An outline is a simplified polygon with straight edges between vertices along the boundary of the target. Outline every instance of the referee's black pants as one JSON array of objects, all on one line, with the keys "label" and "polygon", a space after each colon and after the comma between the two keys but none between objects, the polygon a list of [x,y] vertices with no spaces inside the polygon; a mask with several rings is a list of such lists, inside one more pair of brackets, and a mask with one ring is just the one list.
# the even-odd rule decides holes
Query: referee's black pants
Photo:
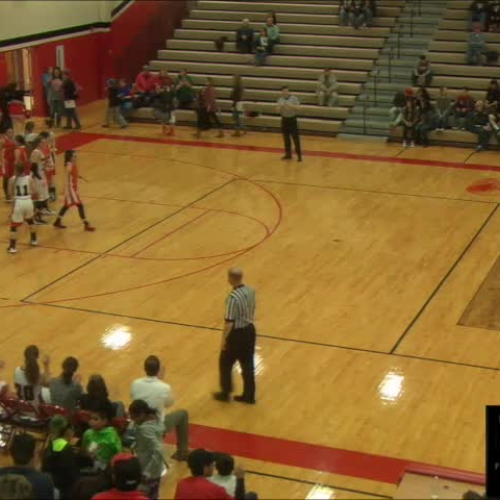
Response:
[{"label": "referee's black pants", "polygon": [[286,156],[291,158],[292,152],[291,139],[293,139],[296,154],[299,159],[302,156],[297,117],[282,117],[282,130],[284,141]]},{"label": "referee's black pants", "polygon": [[233,392],[232,375],[232,370],[235,363],[239,362],[241,368],[244,387],[242,396],[247,399],[251,400],[255,400],[254,351],[255,353],[256,331],[254,325],[251,324],[243,328],[232,329],[227,338],[225,349],[221,351],[219,360],[220,382],[222,392],[228,395]]}]

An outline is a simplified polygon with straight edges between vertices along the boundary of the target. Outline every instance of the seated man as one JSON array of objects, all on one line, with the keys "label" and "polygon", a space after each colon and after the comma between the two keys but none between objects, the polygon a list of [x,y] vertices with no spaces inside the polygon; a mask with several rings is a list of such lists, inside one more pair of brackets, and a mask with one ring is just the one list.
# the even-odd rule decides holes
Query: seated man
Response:
[{"label": "seated man", "polygon": [[477,22],[480,26],[481,30],[484,30],[488,20],[488,14],[489,8],[487,0],[473,0],[469,8],[470,12],[470,28]]},{"label": "seated man", "polygon": [[198,449],[191,452],[188,459],[188,466],[192,475],[178,482],[174,498],[175,500],[200,499],[206,499],[210,498],[222,500],[235,498],[240,499],[245,498],[244,472],[240,469],[235,470],[236,482],[235,494],[234,497],[228,494],[225,488],[216,484],[212,483],[209,479],[213,474],[215,459],[214,454],[203,449]]},{"label": "seated man", "polygon": [[467,64],[479,66],[482,65],[482,54],[484,53],[486,46],[485,35],[482,33],[480,25],[477,22],[474,26],[474,30],[470,33],[468,37],[467,60]]},{"label": "seated man", "polygon": [[335,76],[330,72],[332,71],[328,68],[318,77],[318,82],[316,94],[317,96],[319,106],[335,106],[338,101],[338,84]]},{"label": "seated man", "polygon": [[474,108],[474,100],[470,94],[468,88],[464,88],[462,92],[456,97],[453,116],[453,128],[455,129],[466,130],[466,125],[469,119],[470,115]]},{"label": "seated man", "polygon": [[138,100],[141,106],[148,106],[154,94],[158,78],[150,72],[149,66],[145,65],[141,73],[137,77],[135,83],[135,88],[138,95]]},{"label": "seated man", "polygon": [[55,498],[53,481],[49,475],[38,471],[34,467],[36,442],[34,437],[28,434],[16,434],[13,439],[9,451],[14,464],[13,466],[0,468],[0,477],[13,474],[25,477],[32,485],[35,500],[50,500]]},{"label": "seated man", "polygon": [[252,53],[253,48],[253,44],[254,32],[250,27],[248,19],[244,19],[240,28],[236,32],[236,46],[237,50],[241,53]]},{"label": "seated man", "polygon": [[339,22],[340,26],[347,26],[349,21],[351,4],[351,0],[340,0],[339,9]]},{"label": "seated man", "polygon": [[147,496],[138,490],[142,476],[140,464],[138,458],[130,454],[123,453],[115,456],[112,461],[111,466],[113,488],[93,496],[91,500],[115,500],[119,499],[148,500]]},{"label": "seated man", "polygon": [[427,59],[425,55],[420,56],[412,75],[412,82],[414,86],[420,86],[427,87],[431,85],[433,74],[431,69],[429,60]]},{"label": "seated man", "polygon": [[269,42],[269,52],[272,53],[273,49],[276,44],[280,43],[280,31],[278,26],[274,22],[274,18],[270,15],[266,20],[265,28]]},{"label": "seated man", "polygon": [[146,373],[146,377],[137,379],[131,384],[131,399],[134,401],[139,399],[144,401],[160,415],[165,428],[165,433],[170,433],[175,427],[177,435],[177,452],[172,456],[175,460],[182,461],[187,459],[189,452],[189,416],[187,410],[178,410],[166,414],[165,410],[173,406],[174,400],[171,387],[163,381],[164,371],[160,364],[159,358],[155,356],[148,356],[144,364],[144,369]]}]

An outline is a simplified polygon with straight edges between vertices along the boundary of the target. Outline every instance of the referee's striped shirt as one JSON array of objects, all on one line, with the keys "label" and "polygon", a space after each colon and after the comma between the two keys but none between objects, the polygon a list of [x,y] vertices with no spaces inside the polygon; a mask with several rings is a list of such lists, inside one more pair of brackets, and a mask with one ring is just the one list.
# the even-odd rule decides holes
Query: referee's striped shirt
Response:
[{"label": "referee's striped shirt", "polygon": [[233,328],[238,329],[243,328],[254,323],[254,317],[256,304],[255,299],[255,290],[247,285],[241,285],[233,289],[226,301],[226,305],[225,320],[233,323]]}]

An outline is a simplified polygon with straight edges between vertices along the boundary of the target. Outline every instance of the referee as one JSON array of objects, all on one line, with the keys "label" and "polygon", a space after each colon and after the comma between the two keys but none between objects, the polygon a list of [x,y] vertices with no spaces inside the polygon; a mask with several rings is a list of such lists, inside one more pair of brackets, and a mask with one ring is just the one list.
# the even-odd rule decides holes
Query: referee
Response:
[{"label": "referee", "polygon": [[228,274],[228,281],[233,289],[226,301],[225,319],[221,350],[219,360],[220,381],[221,391],[214,394],[214,398],[219,401],[228,402],[233,389],[232,380],[232,369],[235,363],[239,362],[241,368],[244,386],[242,395],[233,397],[235,401],[250,404],[255,404],[254,352],[255,352],[256,332],[254,325],[255,301],[255,290],[243,283],[243,271],[239,268],[230,268]]},{"label": "referee", "polygon": [[291,138],[293,140],[298,161],[302,163],[302,156],[297,118],[297,113],[300,107],[300,102],[297,97],[290,95],[289,88],[286,86],[282,88],[282,94],[278,102],[278,110],[282,118],[282,130],[285,148],[285,156],[281,159],[286,160],[292,159]]}]

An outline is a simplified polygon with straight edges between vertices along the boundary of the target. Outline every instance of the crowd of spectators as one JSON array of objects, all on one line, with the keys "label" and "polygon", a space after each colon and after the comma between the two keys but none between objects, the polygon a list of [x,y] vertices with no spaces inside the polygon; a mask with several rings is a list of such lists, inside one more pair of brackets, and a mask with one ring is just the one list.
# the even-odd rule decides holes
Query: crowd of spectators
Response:
[{"label": "crowd of spectators", "polygon": [[390,113],[391,123],[391,130],[401,125],[403,132],[403,146],[408,147],[413,147],[417,144],[425,147],[429,145],[428,135],[431,131],[436,130],[442,132],[447,129],[467,131],[477,135],[478,139],[475,149],[479,152],[486,149],[492,137],[500,144],[500,87],[497,79],[492,79],[489,84],[484,99],[475,101],[467,88],[462,89],[454,99],[449,97],[447,88],[441,87],[436,101],[432,101],[425,87],[420,86],[415,94],[413,87],[409,87],[403,92],[396,93]]},{"label": "crowd of spectators", "polygon": [[469,32],[467,46],[467,64],[479,66],[485,63],[489,64],[497,62],[499,57],[498,51],[489,49],[486,43],[485,32],[496,32],[500,31],[500,0],[473,0],[469,8],[469,21],[468,19]]},{"label": "crowd of spectators", "polygon": [[[0,381],[0,414],[5,422],[9,414],[9,408],[19,400],[23,401],[23,418],[47,423],[48,438],[40,450],[34,437],[28,433],[16,433],[9,439],[10,465],[0,468],[0,498],[43,500],[57,499],[86,500],[130,499],[143,500],[155,500],[159,498],[162,477],[168,472],[168,462],[165,455],[164,435],[175,430],[177,435],[177,449],[171,458],[180,462],[186,461],[192,475],[177,484],[176,499],[203,498],[248,499],[257,498],[254,494],[245,492],[244,472],[235,466],[233,458],[224,454],[216,454],[200,449],[189,452],[189,416],[186,410],[171,411],[174,401],[171,386],[164,381],[164,366],[156,356],[148,356],[144,363],[145,376],[132,381],[130,388],[131,402],[126,412],[123,402],[110,400],[104,377],[97,374],[90,376],[85,391],[78,373],[79,365],[77,358],[68,357],[63,361],[60,374],[52,377],[50,358],[41,354],[37,346],[31,345],[25,349],[23,363],[14,370],[14,390],[6,381]],[[212,475],[216,463],[218,474]],[[6,365],[0,361],[0,371]]]}]

